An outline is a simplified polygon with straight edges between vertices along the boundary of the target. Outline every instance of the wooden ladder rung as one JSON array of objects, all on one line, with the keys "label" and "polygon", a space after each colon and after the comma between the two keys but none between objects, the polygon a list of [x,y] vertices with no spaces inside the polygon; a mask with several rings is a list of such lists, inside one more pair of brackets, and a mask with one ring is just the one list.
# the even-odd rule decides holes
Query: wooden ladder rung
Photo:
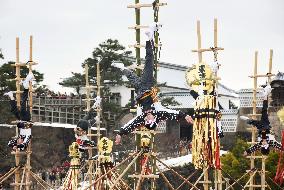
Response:
[{"label": "wooden ladder rung", "polygon": [[266,159],[268,157],[266,156],[261,155],[263,156],[255,156],[249,155],[251,156],[246,156],[247,158],[251,158],[255,159],[258,158],[262,158]]},{"label": "wooden ladder rung", "polygon": [[[132,8],[139,9],[143,7],[153,7],[153,4],[147,4],[137,3],[133,5],[128,5],[127,8]],[[167,3],[157,3],[155,7],[158,7],[167,5]]]},{"label": "wooden ladder rung", "polygon": [[93,98],[88,98],[84,99],[81,100],[85,101],[91,101],[96,99]]},{"label": "wooden ladder rung", "polygon": [[88,88],[86,89],[90,88],[93,89],[98,87],[96,86],[88,85],[90,86],[85,86],[81,88]]},{"label": "wooden ladder rung", "polygon": [[276,74],[268,74],[262,75],[264,74],[260,74],[258,75],[248,76],[251,78],[266,77],[276,76],[274,75]]},{"label": "wooden ladder rung", "polygon": [[159,175],[149,174],[151,175],[143,175],[139,174],[139,175],[134,174],[132,175],[128,175],[128,177],[133,178],[141,178],[139,177],[146,178],[155,178],[155,179],[159,178]]},{"label": "wooden ladder rung", "polygon": [[211,184],[213,182],[209,181],[200,181],[197,183],[202,184]]},{"label": "wooden ladder rung", "polygon": [[101,133],[100,135],[94,134],[88,134],[86,135],[90,137],[95,136],[101,136]]},{"label": "wooden ladder rung", "polygon": [[267,185],[246,185],[248,186],[244,186],[247,187],[267,187]]},{"label": "wooden ladder rung", "polygon": [[31,185],[32,183],[33,182],[30,182],[26,183],[12,183],[9,185],[14,186],[27,185]]},{"label": "wooden ladder rung", "polygon": [[27,66],[29,64],[21,62],[17,62],[13,64],[10,65],[13,66]]},{"label": "wooden ladder rung", "polygon": [[[133,47],[136,48],[142,48],[147,47],[143,44],[136,44],[132,45],[128,45],[129,48]],[[155,47],[159,47],[163,45],[161,44],[154,44]]]},{"label": "wooden ladder rung", "polygon": [[[210,48],[206,49],[202,49],[196,50],[192,50],[192,52],[201,52],[212,51],[214,51]],[[216,50],[224,50],[224,48],[218,47],[216,48],[214,49]]]},{"label": "wooden ladder rung", "polygon": [[248,116],[261,116],[263,114],[248,114]]},{"label": "wooden ladder rung", "polygon": [[15,152],[17,151],[12,151],[11,154],[14,155],[23,155],[30,154],[33,152],[31,151],[19,151]]},{"label": "wooden ladder rung", "polygon": [[131,133],[138,134],[146,134],[144,133],[150,134],[154,134],[154,135],[159,133],[163,133],[160,131],[148,130],[150,131],[134,131]]},{"label": "wooden ladder rung", "polygon": [[127,28],[129,29],[136,29],[149,28],[149,26],[139,25],[134,25],[136,26],[131,26]]}]

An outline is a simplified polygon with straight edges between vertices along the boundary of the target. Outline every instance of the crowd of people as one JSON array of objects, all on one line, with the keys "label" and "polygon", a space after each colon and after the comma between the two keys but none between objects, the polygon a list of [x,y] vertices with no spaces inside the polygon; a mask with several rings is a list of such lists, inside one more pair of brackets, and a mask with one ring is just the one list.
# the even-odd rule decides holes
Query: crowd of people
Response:
[{"label": "crowd of people", "polygon": [[63,182],[65,178],[67,173],[70,166],[70,163],[67,161],[66,161],[62,163],[62,165],[54,167],[48,170],[41,170],[38,172],[38,176],[45,181],[51,185],[56,187],[61,185]]},{"label": "crowd of people", "polygon": [[178,150],[178,154],[179,156],[183,156],[191,153],[192,143],[191,141],[186,138],[185,139],[181,139],[179,142],[177,150]]},{"label": "crowd of people", "polygon": [[42,92],[36,91],[35,93],[36,97],[46,97],[50,98],[65,99],[76,99],[80,98],[79,96],[74,94],[75,93],[71,93],[67,94],[67,92],[63,93],[59,92],[55,92],[51,90],[46,91]]}]

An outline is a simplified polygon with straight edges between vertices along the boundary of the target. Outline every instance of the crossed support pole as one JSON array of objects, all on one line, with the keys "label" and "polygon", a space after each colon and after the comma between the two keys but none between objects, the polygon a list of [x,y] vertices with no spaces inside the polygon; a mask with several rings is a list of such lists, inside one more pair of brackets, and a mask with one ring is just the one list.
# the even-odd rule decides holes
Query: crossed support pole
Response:
[{"label": "crossed support pole", "polygon": [[[253,190],[256,188],[261,188],[261,190],[265,190],[267,186],[268,187],[269,187],[266,181],[266,176],[265,161],[268,157],[263,155],[259,156],[256,156],[254,152],[251,156],[247,156],[250,160],[250,170],[253,170],[255,167],[255,159],[261,159],[261,170],[255,170],[258,172],[250,172],[250,177],[247,183],[245,184],[244,189],[249,187],[249,190]],[[253,79],[253,99],[252,101],[253,113],[251,114],[250,115],[252,119],[257,119],[257,115],[258,116],[262,114],[257,114],[257,107],[256,109],[257,101],[258,82],[258,78],[267,78],[268,85],[271,81],[271,77],[275,75],[273,74],[272,73],[272,67],[273,51],[271,48],[268,66],[268,73],[266,74],[258,74],[258,51],[255,52],[254,59],[254,71],[252,76],[248,76]],[[257,142],[255,141],[257,137],[257,135],[256,137],[257,131],[256,127],[252,127],[251,130],[252,134],[252,138],[250,144],[256,144]],[[260,174],[261,178],[261,184],[255,184],[255,176],[257,173]]]},{"label": "crossed support pole", "polygon": [[[152,146],[153,145],[151,141],[148,141],[147,148],[145,147],[133,153],[130,153],[129,156],[120,163],[99,177],[91,184],[83,190],[88,189],[101,181],[120,167],[128,163],[124,170],[122,171],[120,175],[116,174],[116,178],[112,181],[112,185],[108,189],[120,189],[116,187],[123,182],[123,177],[127,175],[127,173],[135,164],[139,158],[144,157],[144,162],[140,165],[141,169],[139,173],[128,175],[128,177],[137,179],[136,185],[132,188],[128,185],[123,189],[136,190],[140,190],[144,180],[147,179],[151,179],[153,180],[159,178],[159,174],[161,176],[168,187],[172,190],[177,190],[181,188],[185,184],[186,184],[196,190],[200,189],[196,187],[196,184],[192,184],[189,180],[192,176],[192,175],[186,178],[177,173],[176,171],[166,164],[161,160],[157,158],[157,153],[153,152],[148,146]],[[172,172],[176,176],[184,182],[176,188],[172,185],[165,175],[161,169],[159,169],[158,165],[152,165],[151,160],[155,160],[154,159],[163,165],[167,170]],[[154,135],[158,132],[150,130],[151,131],[139,131],[133,132],[139,135],[147,133],[148,134]],[[152,173],[151,168],[156,168],[157,172],[156,174]],[[155,190],[156,187],[151,186],[150,190]],[[148,172],[151,170],[149,174]]]}]

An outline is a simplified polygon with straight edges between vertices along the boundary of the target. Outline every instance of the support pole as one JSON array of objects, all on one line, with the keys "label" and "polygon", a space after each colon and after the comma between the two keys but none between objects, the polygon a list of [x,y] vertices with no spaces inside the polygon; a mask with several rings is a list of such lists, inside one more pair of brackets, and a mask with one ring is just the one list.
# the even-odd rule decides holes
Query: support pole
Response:
[{"label": "support pole", "polygon": [[202,61],[202,52],[200,51],[201,49],[201,35],[200,26],[200,22],[198,19],[197,24],[197,30],[198,44],[198,60],[200,64]]},{"label": "support pole", "polygon": [[[87,64],[85,64],[85,72],[86,94],[86,110],[84,110],[88,113],[90,110],[90,92],[91,91],[89,83],[89,75],[88,77],[89,72],[89,68]],[[92,184],[93,164],[93,160],[91,159],[93,154],[93,153],[92,149],[88,149],[89,160],[88,161],[88,170],[87,175],[89,180],[89,184]],[[88,130],[88,137],[91,142],[92,139],[92,132],[90,127]],[[90,189],[88,190],[91,190],[91,186]]]},{"label": "support pole", "polygon": [[[252,119],[257,119],[256,117],[256,113],[257,93],[257,77],[254,77],[254,81],[253,98],[252,104],[253,108],[253,112]],[[254,76],[258,75],[257,74],[258,55],[258,51],[255,52],[254,63]],[[254,186],[253,188],[254,183],[254,179],[255,173],[250,173],[250,178],[249,183],[250,185],[249,190],[254,190]],[[255,143],[256,135],[256,127],[252,127],[252,143]],[[251,169],[255,168],[255,161],[253,157],[252,157],[250,159],[250,169],[253,170]],[[256,155],[254,154],[252,154],[252,156]]]},{"label": "support pole", "polygon": [[[136,59],[137,65],[140,65],[141,63],[141,61],[140,48],[138,47],[135,48],[136,55]],[[138,8],[135,9],[136,25],[140,25],[140,9]],[[140,45],[141,41],[140,40],[140,28],[135,28],[136,34],[136,44]],[[138,4],[139,2],[139,0],[135,0],[135,4]]]},{"label": "support pole", "polygon": [[[27,152],[26,167],[26,174],[25,172],[26,180],[26,190],[30,190],[31,181],[30,180],[31,162],[31,148],[32,142],[31,140],[27,148]],[[33,90],[32,81],[30,81],[29,84],[29,104],[31,120],[33,120],[32,116],[33,104]],[[34,37],[30,36],[29,41],[30,50],[29,55],[29,72],[32,72],[33,58],[32,60],[33,42],[33,38]]]},{"label": "support pole", "polygon": [[[16,98],[18,110],[20,107],[21,98],[20,93],[20,79],[21,81],[20,72],[19,55],[19,39],[17,36],[16,41],[16,67],[15,65],[16,71]],[[20,171],[18,170],[16,171],[15,172],[15,183],[14,190],[19,190],[20,177]],[[16,167],[19,166],[20,160],[19,150],[17,148],[15,151],[15,165]],[[16,126],[16,136],[20,135],[19,134],[18,128]]]}]

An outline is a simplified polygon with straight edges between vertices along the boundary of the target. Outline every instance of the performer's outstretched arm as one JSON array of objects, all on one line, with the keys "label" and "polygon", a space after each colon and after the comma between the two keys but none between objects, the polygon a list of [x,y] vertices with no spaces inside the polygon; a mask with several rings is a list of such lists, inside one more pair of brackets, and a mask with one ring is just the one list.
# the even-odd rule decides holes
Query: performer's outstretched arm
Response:
[{"label": "performer's outstretched arm", "polygon": [[282,146],[281,143],[280,143],[275,140],[269,140],[269,146],[280,151],[282,150]]},{"label": "performer's outstretched arm", "polygon": [[246,152],[247,154],[251,154],[256,151],[260,149],[261,148],[261,144],[259,143],[256,144],[247,149]]},{"label": "performer's outstretched arm", "polygon": [[137,116],[131,120],[126,124],[122,127],[120,128],[119,135],[126,135],[132,132],[134,129],[139,127],[145,123],[145,116],[144,114],[140,114],[142,115]]},{"label": "performer's outstretched arm", "polygon": [[173,120],[178,121],[182,119],[184,119],[189,123],[193,123],[193,121],[191,117],[192,116],[190,116],[186,114],[181,111],[179,111],[167,109],[167,111],[154,111],[153,114],[157,116],[156,121],[157,125],[160,121],[165,120]]}]

